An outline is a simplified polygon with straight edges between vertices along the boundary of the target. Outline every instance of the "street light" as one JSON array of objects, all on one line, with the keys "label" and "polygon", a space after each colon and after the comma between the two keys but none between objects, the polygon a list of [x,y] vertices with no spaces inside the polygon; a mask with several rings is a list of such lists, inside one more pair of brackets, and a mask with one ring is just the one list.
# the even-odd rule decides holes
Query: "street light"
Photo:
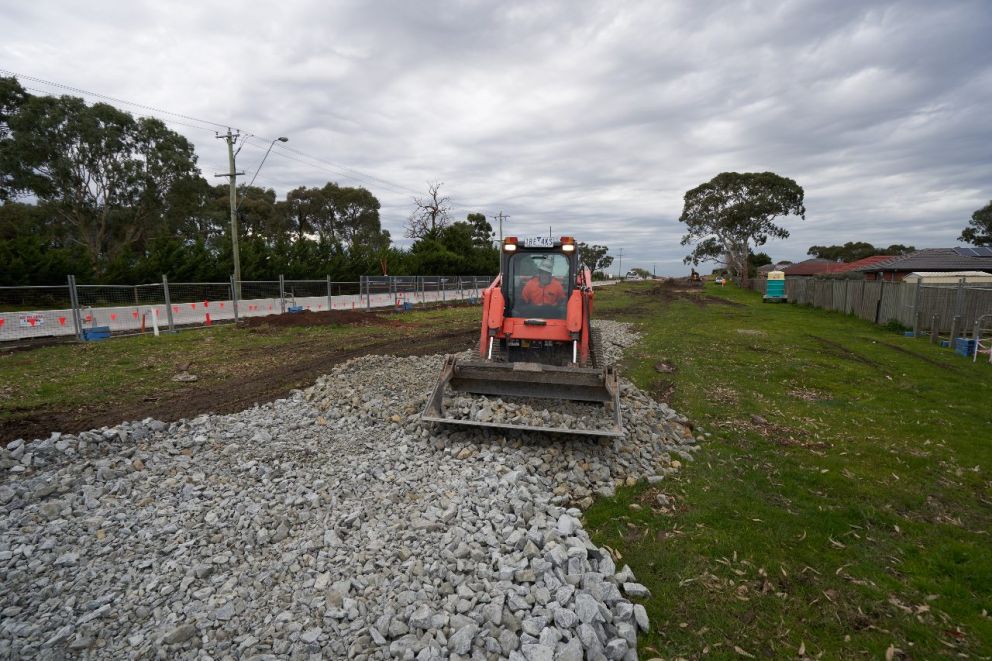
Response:
[{"label": "street light", "polygon": [[[278,137],[272,141],[257,169],[252,179],[249,183],[246,189],[247,194],[247,188],[250,188],[253,183],[266,159],[275,143],[277,141],[284,143],[288,142],[288,137]],[[240,206],[239,202],[238,209]]]},{"label": "street light", "polygon": [[[236,202],[236,179],[235,157],[240,151],[240,146],[237,151],[232,151],[234,143],[229,129],[227,136],[229,151],[231,173],[230,177],[231,183],[231,217],[232,251],[234,275],[234,284],[237,297],[240,298],[240,289],[241,277],[237,222],[237,213],[245,198]],[[272,141],[257,169],[246,189],[251,187],[275,142],[279,141],[284,143],[289,141],[288,137],[278,137]]]}]

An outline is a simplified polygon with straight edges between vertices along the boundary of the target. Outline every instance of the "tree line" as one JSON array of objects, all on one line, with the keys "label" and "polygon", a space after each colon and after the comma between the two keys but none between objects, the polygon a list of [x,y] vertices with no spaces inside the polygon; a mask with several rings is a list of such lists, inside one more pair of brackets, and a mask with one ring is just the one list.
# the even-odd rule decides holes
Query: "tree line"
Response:
[{"label": "tree line", "polygon": [[[63,284],[70,273],[84,283],[123,284],[158,281],[164,273],[173,281],[226,281],[233,269],[228,184],[212,185],[201,175],[193,145],[158,119],[134,116],[105,103],[89,105],[77,97],[31,95],[13,78],[0,77],[0,285]],[[463,220],[451,222],[450,207],[441,205],[429,222],[416,225],[424,199],[416,198],[408,235],[415,239],[409,250],[396,247],[380,219],[380,203],[370,190],[329,182],[322,186],[294,188],[281,200],[271,188],[238,186],[239,250],[243,278],[261,280],[331,276],[334,280],[356,280],[363,274],[477,275],[497,273],[499,254],[490,225],[483,214],[471,213]],[[441,184],[430,184],[429,188],[436,196]]]},{"label": "tree line", "polygon": [[874,256],[896,256],[908,254],[916,251],[915,247],[910,245],[894,244],[887,247],[877,247],[867,242],[847,242],[842,245],[821,246],[815,245],[810,247],[806,253],[812,257],[842,262],[852,262]]}]

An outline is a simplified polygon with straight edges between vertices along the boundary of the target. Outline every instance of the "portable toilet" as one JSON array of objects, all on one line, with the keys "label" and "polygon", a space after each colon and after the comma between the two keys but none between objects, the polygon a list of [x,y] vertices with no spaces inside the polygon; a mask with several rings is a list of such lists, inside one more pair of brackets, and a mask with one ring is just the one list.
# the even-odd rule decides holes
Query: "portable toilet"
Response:
[{"label": "portable toilet", "polygon": [[777,270],[768,273],[767,279],[766,292],[763,298],[763,302],[781,303],[788,301],[785,293],[785,275],[783,271]]}]

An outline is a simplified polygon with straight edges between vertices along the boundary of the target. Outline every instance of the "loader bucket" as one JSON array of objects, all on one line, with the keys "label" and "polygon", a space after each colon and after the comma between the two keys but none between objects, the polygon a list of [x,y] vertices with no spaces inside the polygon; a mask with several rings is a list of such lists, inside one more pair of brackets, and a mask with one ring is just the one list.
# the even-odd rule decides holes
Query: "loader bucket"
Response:
[{"label": "loader bucket", "polygon": [[[474,361],[459,362],[454,356],[448,356],[442,368],[441,373],[421,416],[421,421],[455,425],[594,436],[619,437],[623,435],[617,375],[612,367],[600,368],[559,367],[527,362],[501,363]],[[542,426],[504,422],[452,418],[445,415],[443,403],[445,392],[448,387],[455,391],[481,395],[595,402],[603,404],[603,412],[609,419],[609,427],[601,429],[578,429],[555,426]]]}]

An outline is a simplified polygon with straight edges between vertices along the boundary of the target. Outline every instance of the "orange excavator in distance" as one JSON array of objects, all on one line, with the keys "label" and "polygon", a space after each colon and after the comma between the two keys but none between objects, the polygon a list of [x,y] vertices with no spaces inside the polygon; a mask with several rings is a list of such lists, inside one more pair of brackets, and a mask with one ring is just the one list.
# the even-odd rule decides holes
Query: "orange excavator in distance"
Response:
[{"label": "orange excavator in distance", "polygon": [[[482,295],[482,319],[477,357],[465,361],[449,355],[421,417],[424,421],[448,424],[615,437],[623,435],[617,373],[603,358],[597,333],[591,326],[594,295],[590,270],[579,261],[575,239],[565,235],[558,240],[547,237],[519,238],[508,237],[502,242],[500,273]],[[449,390],[503,398],[533,398],[601,403],[610,419],[609,424],[582,429],[460,419],[445,416],[443,404],[445,392]]]}]

